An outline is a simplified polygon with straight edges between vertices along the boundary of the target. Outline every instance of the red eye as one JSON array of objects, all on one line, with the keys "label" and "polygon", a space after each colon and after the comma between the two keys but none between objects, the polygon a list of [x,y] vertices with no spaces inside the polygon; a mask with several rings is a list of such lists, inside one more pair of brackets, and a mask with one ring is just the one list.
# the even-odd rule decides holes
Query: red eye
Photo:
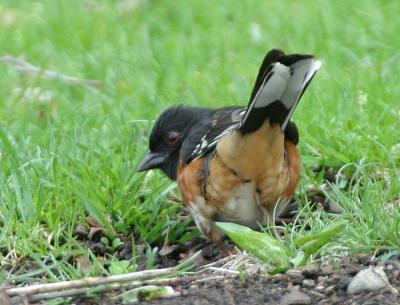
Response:
[{"label": "red eye", "polygon": [[166,139],[166,143],[170,145],[176,144],[178,141],[180,137],[180,136],[179,132],[173,131],[172,131],[168,133]]}]

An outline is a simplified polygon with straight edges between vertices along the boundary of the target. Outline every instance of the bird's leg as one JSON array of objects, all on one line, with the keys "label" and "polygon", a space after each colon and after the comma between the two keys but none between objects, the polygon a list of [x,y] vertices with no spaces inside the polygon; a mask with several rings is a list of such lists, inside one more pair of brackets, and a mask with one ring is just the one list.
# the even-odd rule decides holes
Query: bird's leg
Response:
[{"label": "bird's leg", "polygon": [[193,214],[196,224],[201,233],[207,238],[218,248],[220,252],[223,257],[231,255],[235,253],[234,246],[226,244],[224,240],[225,233],[220,229],[207,217],[207,218],[202,215],[198,214]]},{"label": "bird's leg", "polygon": [[232,255],[236,253],[235,247],[231,244],[227,244],[224,240],[225,233],[214,224],[212,224],[212,225],[209,232],[208,231],[207,237],[216,245],[220,252],[223,257]]}]

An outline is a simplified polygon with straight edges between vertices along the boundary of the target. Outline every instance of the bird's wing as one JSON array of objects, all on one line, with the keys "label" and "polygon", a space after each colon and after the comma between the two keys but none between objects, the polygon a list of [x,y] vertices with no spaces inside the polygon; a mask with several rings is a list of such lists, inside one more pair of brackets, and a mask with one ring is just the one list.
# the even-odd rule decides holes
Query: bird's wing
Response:
[{"label": "bird's wing", "polygon": [[182,162],[185,164],[204,155],[214,149],[219,140],[225,135],[234,130],[240,127],[241,122],[245,113],[246,108],[228,108],[215,111],[210,117],[204,118],[197,124],[192,129],[183,143],[181,153]]}]

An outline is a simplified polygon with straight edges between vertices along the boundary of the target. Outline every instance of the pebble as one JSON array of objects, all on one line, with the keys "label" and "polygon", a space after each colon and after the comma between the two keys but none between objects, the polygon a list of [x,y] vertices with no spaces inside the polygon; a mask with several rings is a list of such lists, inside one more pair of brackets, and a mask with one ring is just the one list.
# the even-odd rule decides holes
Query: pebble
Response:
[{"label": "pebble", "polygon": [[347,288],[347,292],[350,294],[356,294],[365,291],[374,291],[379,290],[385,288],[388,280],[383,278],[387,276],[381,271],[374,270],[373,268],[367,268],[369,269],[364,269],[358,272],[350,282]]},{"label": "pebble", "polygon": [[330,265],[325,265],[321,267],[322,273],[324,275],[330,275],[334,273],[334,266],[329,264]]},{"label": "pebble", "polygon": [[289,293],[284,295],[281,300],[280,305],[307,305],[311,304],[311,299],[308,295],[301,291],[299,286],[293,286],[290,291]]},{"label": "pebble", "polygon": [[303,278],[301,271],[293,269],[287,271],[286,274],[290,279],[291,281],[294,285],[298,285],[302,284]]},{"label": "pebble", "polygon": [[325,294],[324,293],[320,293],[314,290],[309,290],[308,292],[312,295],[318,298],[323,299],[325,298]]},{"label": "pebble", "polygon": [[306,288],[311,288],[315,286],[315,281],[311,279],[305,279],[304,281],[303,279],[302,286]]},{"label": "pebble", "polygon": [[303,267],[302,271],[302,275],[307,278],[315,278],[320,272],[320,270],[319,265],[315,264],[310,264],[312,265],[308,265],[304,267]]},{"label": "pebble", "polygon": [[102,237],[107,235],[107,232],[105,228],[99,227],[91,227],[89,232],[88,237],[91,240],[96,240],[101,238]]},{"label": "pebble", "polygon": [[326,282],[324,281],[328,280],[328,276],[318,276],[317,280],[319,281],[317,282]]},{"label": "pebble", "polygon": [[95,243],[90,246],[90,250],[96,255],[103,255],[106,251],[106,249],[104,245],[100,242],[96,243]]},{"label": "pebble", "polygon": [[89,229],[85,226],[81,224],[78,224],[75,228],[73,234],[75,236],[79,239],[81,240],[87,238],[89,234]]},{"label": "pebble", "polygon": [[331,286],[326,287],[324,291],[326,293],[330,293],[335,290],[335,285],[331,285]]},{"label": "pebble", "polygon": [[338,203],[332,201],[328,201],[328,212],[332,213],[339,214],[343,212],[343,210],[339,205]]}]

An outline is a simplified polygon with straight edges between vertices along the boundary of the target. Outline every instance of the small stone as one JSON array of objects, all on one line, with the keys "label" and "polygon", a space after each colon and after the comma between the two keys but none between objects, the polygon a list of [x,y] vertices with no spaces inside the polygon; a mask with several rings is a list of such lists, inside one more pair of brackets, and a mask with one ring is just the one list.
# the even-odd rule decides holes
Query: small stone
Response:
[{"label": "small stone", "polygon": [[89,232],[88,237],[91,240],[96,240],[96,241],[100,240],[100,238],[107,235],[107,232],[105,228],[99,227],[91,227]]},{"label": "small stone", "polygon": [[306,288],[311,288],[315,286],[315,281],[311,279],[307,279],[303,280],[302,286]]},{"label": "small stone", "polygon": [[75,227],[73,234],[75,236],[79,239],[82,240],[88,237],[89,233],[89,230],[85,225],[79,224]]},{"label": "small stone", "polygon": [[327,212],[333,213],[335,214],[339,214],[343,212],[343,209],[337,204],[339,203],[334,202],[329,200],[328,203],[328,207]]},{"label": "small stone", "polygon": [[87,216],[89,217],[85,217],[87,218],[85,219],[88,224],[92,227],[101,227],[101,225],[96,218],[95,218],[91,216]]},{"label": "small stone", "polygon": [[186,253],[180,253],[179,256],[180,259],[184,259],[188,257],[188,254]]},{"label": "small stone", "polygon": [[324,291],[325,293],[329,293],[333,291],[334,289],[335,291],[335,286],[333,285],[326,287]]},{"label": "small stone", "polygon": [[327,281],[328,280],[328,276],[318,276],[317,281],[321,283]]},{"label": "small stone", "polygon": [[280,305],[306,305],[311,304],[311,299],[308,295],[301,291],[299,286],[293,286],[288,294],[284,295],[281,300]]},{"label": "small stone", "polygon": [[313,296],[317,298],[321,299],[325,298],[325,294],[318,292],[314,290],[309,290],[308,292]]},{"label": "small stone", "polygon": [[386,281],[382,276],[382,272],[378,272],[372,268],[367,268],[369,269],[364,269],[358,272],[354,277],[349,284],[346,291],[350,294],[354,294],[359,293],[365,291],[374,291],[382,289],[386,287],[387,278]]},{"label": "small stone", "polygon": [[104,245],[100,242],[96,243],[94,243],[90,248],[91,251],[96,255],[103,255],[106,251],[106,249]]},{"label": "small stone", "polygon": [[319,273],[319,266],[316,264],[310,264],[312,265],[308,265],[304,267],[303,267],[302,271],[302,275],[306,278],[316,278]]},{"label": "small stone", "polygon": [[322,274],[325,275],[330,275],[334,273],[334,266],[330,264],[329,265],[325,265],[321,267]]},{"label": "small stone", "polygon": [[[82,255],[75,258],[75,262],[79,271],[83,273],[87,273],[92,265],[88,257]],[[0,303],[1,305],[1,301]]]},{"label": "small stone", "polygon": [[290,276],[291,277],[296,277],[301,276],[301,272],[302,274],[301,270],[295,269],[288,269],[290,270],[286,271],[286,275]]},{"label": "small stone", "polygon": [[386,270],[393,270],[394,268],[395,267],[391,264],[389,264],[386,266]]},{"label": "small stone", "polygon": [[286,274],[289,278],[291,282],[295,285],[299,285],[302,284],[303,278],[301,271],[293,269],[286,271]]}]

